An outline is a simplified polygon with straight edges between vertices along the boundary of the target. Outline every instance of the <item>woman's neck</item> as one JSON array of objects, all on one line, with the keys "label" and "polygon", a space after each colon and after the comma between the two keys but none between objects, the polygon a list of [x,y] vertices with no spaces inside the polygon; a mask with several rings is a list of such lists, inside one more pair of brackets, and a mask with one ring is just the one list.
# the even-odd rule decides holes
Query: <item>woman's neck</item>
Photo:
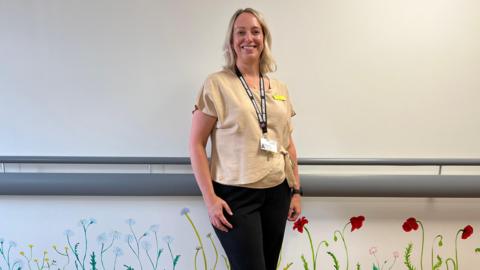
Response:
[{"label": "woman's neck", "polygon": [[253,78],[261,76],[260,75],[259,66],[258,64],[242,63],[239,61],[237,61],[236,65],[241,73],[243,75],[247,77],[253,77]]}]

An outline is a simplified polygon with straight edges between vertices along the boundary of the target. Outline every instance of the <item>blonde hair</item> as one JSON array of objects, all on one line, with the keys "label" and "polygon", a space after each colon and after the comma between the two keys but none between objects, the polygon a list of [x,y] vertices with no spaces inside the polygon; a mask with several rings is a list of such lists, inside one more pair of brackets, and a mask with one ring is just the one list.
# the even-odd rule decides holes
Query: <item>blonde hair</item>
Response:
[{"label": "blonde hair", "polygon": [[246,8],[244,9],[238,9],[233,15],[229,23],[225,40],[224,47],[224,54],[226,62],[225,69],[229,69],[235,72],[235,69],[237,56],[232,45],[233,40],[233,36],[234,24],[238,16],[243,13],[249,13],[255,16],[262,28],[263,33],[264,37],[264,47],[260,57],[260,66],[259,68],[262,75],[267,73],[276,71],[276,64],[271,52],[272,37],[269,29],[263,17],[259,12],[252,8]]}]

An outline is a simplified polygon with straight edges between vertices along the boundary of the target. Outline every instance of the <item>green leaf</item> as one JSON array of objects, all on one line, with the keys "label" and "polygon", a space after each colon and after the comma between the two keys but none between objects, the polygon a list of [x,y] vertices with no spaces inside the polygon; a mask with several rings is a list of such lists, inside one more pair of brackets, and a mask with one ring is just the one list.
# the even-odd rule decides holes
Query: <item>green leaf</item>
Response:
[{"label": "green leaf", "polygon": [[371,269],[375,270],[379,270],[379,268],[374,264],[373,263],[373,268]]},{"label": "green leaf", "polygon": [[173,265],[175,266],[177,264],[180,257],[180,255],[176,255],[175,259],[174,257]]},{"label": "green leaf", "polygon": [[97,270],[96,265],[95,253],[93,251],[90,257],[90,260],[91,270]]},{"label": "green leaf", "polygon": [[127,269],[125,270],[134,270],[134,268],[130,266],[126,265],[123,266]]},{"label": "green leaf", "polygon": [[333,238],[335,242],[338,240],[338,239],[336,235],[337,234],[334,234],[334,238]]},{"label": "green leaf", "polygon": [[356,270],[360,270],[360,264],[358,262],[356,265]]},{"label": "green leaf", "polygon": [[288,270],[293,264],[293,262],[291,262],[287,264],[283,269],[284,270]]},{"label": "green leaf", "polygon": [[74,246],[74,251],[73,249],[74,254],[78,255],[78,248],[80,243],[78,241]]},{"label": "green leaf", "polygon": [[440,268],[443,262],[441,257],[438,254],[437,256],[437,261],[432,267],[433,270],[441,269]]},{"label": "green leaf", "polygon": [[305,270],[309,270],[307,261],[306,260],[303,254],[302,253],[301,258],[303,262],[303,265]]},{"label": "green leaf", "polygon": [[476,248],[475,251],[476,253],[480,253],[480,248]]},{"label": "green leaf", "polygon": [[416,270],[416,268],[412,265],[411,258],[412,253],[413,249],[413,244],[411,243],[409,243],[405,250],[404,257],[404,263],[406,267],[407,265],[408,270]]},{"label": "green leaf", "polygon": [[336,257],[333,253],[329,251],[329,252],[326,253],[331,256],[334,263],[334,268],[337,270],[339,270],[340,266],[339,267],[339,263]]}]

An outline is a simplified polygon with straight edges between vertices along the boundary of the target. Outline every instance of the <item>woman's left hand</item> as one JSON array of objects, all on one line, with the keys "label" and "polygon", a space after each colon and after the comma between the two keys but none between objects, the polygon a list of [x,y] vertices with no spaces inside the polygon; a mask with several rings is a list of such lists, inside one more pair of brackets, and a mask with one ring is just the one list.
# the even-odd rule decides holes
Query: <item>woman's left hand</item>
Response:
[{"label": "woman's left hand", "polygon": [[289,212],[288,213],[288,220],[293,221],[297,220],[301,213],[301,196],[298,194],[294,194],[291,199]]}]

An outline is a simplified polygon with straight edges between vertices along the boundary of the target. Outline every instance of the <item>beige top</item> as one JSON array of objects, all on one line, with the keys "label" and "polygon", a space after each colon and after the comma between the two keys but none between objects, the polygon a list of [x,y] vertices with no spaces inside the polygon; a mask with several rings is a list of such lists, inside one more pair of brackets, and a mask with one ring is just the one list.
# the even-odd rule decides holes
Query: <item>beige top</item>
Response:
[{"label": "beige top", "polygon": [[[217,118],[217,122],[211,133],[211,151],[210,171],[213,180],[221,184],[259,188],[265,188],[278,185],[286,178],[292,178],[291,162],[288,157],[288,148],[290,135],[292,131],[291,118],[295,113],[292,107],[286,85],[275,79],[270,79],[270,88],[266,90],[267,124],[267,137],[277,142],[279,153],[266,152],[260,149],[260,141],[262,133],[254,107],[243,86],[235,73],[229,70],[224,70],[208,76],[196,100],[195,108],[206,114]],[[259,90],[251,89],[258,104],[260,104]],[[291,187],[294,179],[288,179]]]}]

